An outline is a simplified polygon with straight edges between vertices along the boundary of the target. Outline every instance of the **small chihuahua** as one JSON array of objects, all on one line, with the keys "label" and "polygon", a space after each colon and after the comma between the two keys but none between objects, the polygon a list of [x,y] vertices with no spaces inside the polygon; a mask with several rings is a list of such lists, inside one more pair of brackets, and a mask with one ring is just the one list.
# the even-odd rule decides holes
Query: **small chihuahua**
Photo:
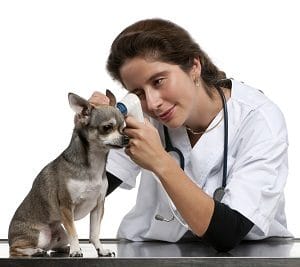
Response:
[{"label": "small chihuahua", "polygon": [[31,190],[16,211],[9,226],[8,238],[10,249],[10,256],[46,256],[48,250],[60,252],[69,252],[69,257],[83,257],[80,247],[74,221],[83,218],[90,212],[90,241],[98,252],[98,256],[111,256],[115,254],[103,248],[99,239],[100,225],[104,210],[104,201],[108,185],[105,169],[108,152],[111,147],[124,147],[128,139],[122,133],[125,124],[123,116],[115,106],[116,100],[113,94],[107,90],[106,94],[110,100],[110,105],[102,105],[98,107],[94,107],[86,100],[72,93],[68,95],[70,106],[76,113],[74,121],[75,125],[70,143],[66,150],[40,172],[34,181]]}]

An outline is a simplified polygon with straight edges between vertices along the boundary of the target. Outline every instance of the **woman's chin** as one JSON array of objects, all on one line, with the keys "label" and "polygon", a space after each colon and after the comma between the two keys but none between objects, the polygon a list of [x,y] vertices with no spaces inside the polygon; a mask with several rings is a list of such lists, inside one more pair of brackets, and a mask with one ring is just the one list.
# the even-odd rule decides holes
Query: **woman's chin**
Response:
[{"label": "woman's chin", "polygon": [[174,120],[171,120],[167,122],[160,121],[163,123],[163,124],[169,128],[174,128],[174,129],[182,127],[183,124],[184,123],[178,120],[172,119]]}]

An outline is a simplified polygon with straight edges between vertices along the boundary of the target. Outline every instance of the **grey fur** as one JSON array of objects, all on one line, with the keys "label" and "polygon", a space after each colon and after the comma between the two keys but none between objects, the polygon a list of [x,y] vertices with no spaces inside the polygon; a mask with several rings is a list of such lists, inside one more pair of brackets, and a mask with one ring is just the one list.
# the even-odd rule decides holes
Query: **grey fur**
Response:
[{"label": "grey fur", "polygon": [[[75,227],[73,221],[91,211],[91,221],[90,238],[100,256],[113,255],[107,250],[103,249],[99,239],[99,228],[103,213],[104,199],[108,184],[105,172],[105,167],[108,151],[113,146],[123,146],[125,141],[122,131],[125,124],[123,116],[115,107],[106,105],[95,108],[82,98],[74,94],[69,94],[70,105],[76,112],[74,121],[75,125],[69,146],[53,161],[43,168],[34,181],[30,191],[16,211],[9,226],[8,238],[11,256],[28,256],[44,254],[48,249],[57,250],[64,249],[70,243],[70,256],[82,256]],[[109,94],[111,104],[115,105],[115,98]],[[83,188],[82,192],[77,197],[77,193]],[[91,195],[96,195],[95,200]]]}]

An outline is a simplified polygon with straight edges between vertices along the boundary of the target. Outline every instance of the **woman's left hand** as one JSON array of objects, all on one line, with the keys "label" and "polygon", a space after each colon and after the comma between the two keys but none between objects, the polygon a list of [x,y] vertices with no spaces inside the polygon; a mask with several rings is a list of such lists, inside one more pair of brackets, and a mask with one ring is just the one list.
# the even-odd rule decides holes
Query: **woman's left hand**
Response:
[{"label": "woman's left hand", "polygon": [[137,164],[143,168],[155,172],[155,168],[159,168],[160,164],[164,163],[163,159],[167,154],[162,146],[159,134],[156,128],[146,119],[144,123],[139,122],[129,115],[125,120],[126,122],[126,127],[124,133],[129,136],[130,140],[128,145],[125,150],[126,154]]}]

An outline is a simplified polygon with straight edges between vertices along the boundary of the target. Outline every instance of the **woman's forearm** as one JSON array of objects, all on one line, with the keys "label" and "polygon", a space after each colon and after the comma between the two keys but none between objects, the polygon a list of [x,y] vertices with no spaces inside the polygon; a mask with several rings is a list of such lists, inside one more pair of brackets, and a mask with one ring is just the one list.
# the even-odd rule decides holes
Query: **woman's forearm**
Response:
[{"label": "woman's forearm", "polygon": [[202,236],[206,231],[211,220],[214,209],[214,200],[209,196],[190,179],[171,156],[168,153],[161,161],[161,162],[154,171],[160,180],[166,191],[181,215],[195,234]]}]

